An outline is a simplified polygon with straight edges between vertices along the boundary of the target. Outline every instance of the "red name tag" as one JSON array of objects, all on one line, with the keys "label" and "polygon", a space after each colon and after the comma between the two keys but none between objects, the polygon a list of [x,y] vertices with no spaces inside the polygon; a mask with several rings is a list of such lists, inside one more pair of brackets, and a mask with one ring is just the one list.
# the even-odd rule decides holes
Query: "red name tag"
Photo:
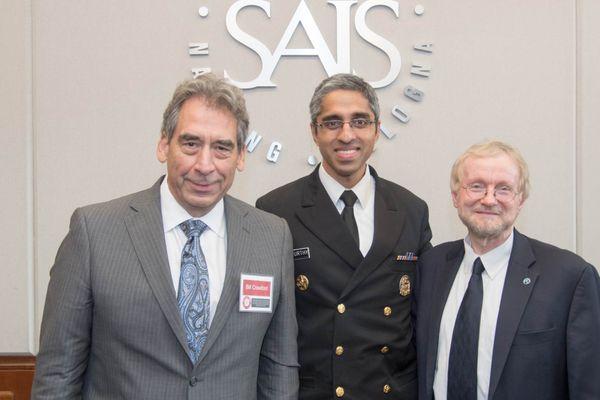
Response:
[{"label": "red name tag", "polygon": [[271,282],[267,281],[249,280],[243,280],[243,295],[266,296],[270,296],[271,290]]},{"label": "red name tag", "polygon": [[273,289],[273,276],[252,275],[248,274],[241,274],[240,283],[239,312],[262,312],[271,313],[272,311]]}]

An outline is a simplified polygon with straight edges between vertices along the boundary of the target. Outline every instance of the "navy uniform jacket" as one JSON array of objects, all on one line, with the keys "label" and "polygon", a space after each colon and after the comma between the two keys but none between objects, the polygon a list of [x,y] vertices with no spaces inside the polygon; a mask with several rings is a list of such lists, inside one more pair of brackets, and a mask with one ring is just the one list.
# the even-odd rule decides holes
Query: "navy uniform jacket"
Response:
[{"label": "navy uniform jacket", "polygon": [[428,221],[428,211],[425,203],[409,191],[393,183],[380,178],[371,170],[376,182],[373,244],[368,254],[364,258],[319,179],[317,167],[312,174],[275,190],[257,200],[257,207],[285,218],[292,232],[295,254],[297,316],[299,328],[300,400],[334,399],[343,393],[343,398],[353,400],[398,399],[417,399],[416,352],[414,344],[414,322],[411,310],[417,257],[430,247],[431,232]]},{"label": "navy uniform jacket", "polygon": [[[600,399],[600,281],[596,269],[575,254],[524,236],[515,230],[513,246],[507,271],[499,312],[493,350],[489,394],[488,400],[584,400]],[[433,400],[433,386],[441,316],[450,290],[464,254],[463,240],[438,245],[419,260],[418,321],[417,332],[420,400]]]}]

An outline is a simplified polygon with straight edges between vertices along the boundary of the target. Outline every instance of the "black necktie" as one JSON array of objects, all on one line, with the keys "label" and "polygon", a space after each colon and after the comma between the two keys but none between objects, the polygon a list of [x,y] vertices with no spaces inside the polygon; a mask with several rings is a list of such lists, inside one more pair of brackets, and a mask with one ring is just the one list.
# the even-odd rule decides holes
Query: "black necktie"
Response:
[{"label": "black necktie", "polygon": [[344,203],[345,206],[342,212],[341,216],[343,220],[348,228],[358,246],[359,244],[359,235],[357,226],[356,221],[354,216],[353,207],[357,199],[356,194],[351,190],[345,190],[340,197],[340,198]]},{"label": "black necktie", "polygon": [[447,400],[477,400],[477,367],[479,332],[483,295],[482,274],[484,267],[479,256],[473,264],[472,274],[457,316],[453,332],[449,358]]}]

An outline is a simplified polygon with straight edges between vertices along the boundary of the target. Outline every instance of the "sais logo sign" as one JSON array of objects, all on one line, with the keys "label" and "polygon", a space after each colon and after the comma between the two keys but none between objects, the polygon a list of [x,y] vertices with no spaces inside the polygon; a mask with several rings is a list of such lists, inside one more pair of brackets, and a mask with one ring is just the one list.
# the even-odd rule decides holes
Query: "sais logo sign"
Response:
[{"label": "sais logo sign", "polygon": [[[352,73],[350,62],[350,30],[351,8],[356,4],[358,0],[332,0],[327,2],[335,7],[337,18],[337,61],[333,56],[317,24],[304,0],[301,0],[276,48],[272,53],[260,40],[243,31],[237,24],[237,14],[241,9],[252,6],[261,8],[270,19],[271,15],[271,3],[264,0],[239,0],[229,10],[226,17],[226,27],[232,37],[258,54],[262,63],[262,69],[259,75],[254,80],[243,82],[237,81],[224,70],[224,75],[241,88],[247,89],[258,87],[275,87],[271,77],[282,56],[317,56],[329,77],[337,73]],[[370,82],[373,87],[378,88],[388,85],[395,80],[401,70],[401,57],[397,48],[389,41],[376,33],[366,25],[366,14],[371,8],[381,6],[391,9],[398,18],[398,2],[390,0],[368,0],[358,6],[354,19],[354,26],[360,37],[385,53],[390,60],[390,68],[386,75],[376,82]],[[301,24],[314,48],[287,48],[293,35]]]},{"label": "sais logo sign", "polygon": [[[314,57],[319,60],[328,76],[338,73],[361,73],[354,70],[351,61],[351,29],[355,30],[360,39],[380,50],[389,60],[389,69],[377,79],[369,82],[374,88],[382,88],[396,81],[402,69],[402,57],[395,44],[374,30],[367,23],[367,15],[373,8],[384,8],[392,12],[397,20],[399,16],[399,2],[392,0],[367,0],[360,2],[356,0],[330,0],[326,3],[335,8],[335,22],[337,29],[335,58],[305,0],[300,1],[273,51],[258,38],[243,30],[238,23],[238,14],[243,10],[250,7],[259,9],[271,20],[271,2],[264,0],[238,0],[231,5],[227,11],[225,21],[227,30],[232,38],[255,53],[260,58],[261,68],[257,76],[249,80],[241,80],[224,69],[223,76],[242,89],[250,89],[264,87],[276,88],[277,84],[272,79],[273,74],[283,57]],[[413,61],[410,65],[410,75],[428,79],[432,68],[419,61]],[[293,35],[302,27],[312,47],[301,48],[289,48]],[[189,44],[189,53],[192,57],[209,55],[209,43],[194,42]],[[424,92],[407,84],[403,90],[404,96],[414,102],[422,102]],[[394,105],[391,110],[392,115],[405,125],[410,119],[408,113],[398,105]],[[414,44],[413,48],[415,52],[424,56],[433,53],[433,44],[429,42]],[[280,142],[272,142],[267,157],[269,161],[276,162],[282,147]],[[252,132],[247,145],[250,152],[254,150],[261,138],[256,132]],[[211,71],[210,67],[205,66],[192,69],[192,75],[197,76]],[[420,18],[426,9],[421,5],[416,5],[413,13]],[[202,18],[208,16],[208,8],[200,7],[199,14]],[[382,126],[382,133],[390,139],[396,136]]]}]

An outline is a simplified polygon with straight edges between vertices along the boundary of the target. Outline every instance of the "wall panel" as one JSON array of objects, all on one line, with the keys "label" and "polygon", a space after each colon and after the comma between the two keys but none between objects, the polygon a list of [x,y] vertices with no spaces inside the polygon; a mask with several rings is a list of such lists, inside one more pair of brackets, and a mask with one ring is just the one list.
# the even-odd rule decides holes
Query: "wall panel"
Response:
[{"label": "wall panel", "polygon": [[[220,76],[225,69],[236,79],[249,80],[262,70],[259,56],[232,38],[225,26],[225,16],[232,1],[206,1],[209,17],[199,17],[197,1],[117,0],[76,2],[65,0],[23,2],[12,0],[0,2],[1,57],[0,76],[2,82],[1,133],[5,143],[0,160],[0,176],[7,195],[2,198],[1,218],[11,228],[0,232],[2,275],[0,282],[0,317],[11,321],[0,337],[0,351],[35,351],[31,332],[39,326],[51,263],[68,226],[69,217],[75,207],[105,200],[150,186],[164,170],[154,157],[162,113],[176,83],[191,76],[189,69],[208,65]],[[448,176],[452,161],[470,144],[494,136],[520,147],[530,165],[533,189],[517,225],[524,233],[581,253],[598,266],[600,251],[593,240],[600,235],[598,204],[600,188],[594,174],[600,167],[598,159],[598,78],[594,74],[600,61],[597,45],[600,29],[594,24],[600,13],[594,1],[558,2],[547,0],[494,2],[470,0],[447,2],[400,0],[398,17],[382,6],[368,12],[367,26],[391,41],[400,50],[403,67],[396,81],[379,91],[384,125],[397,135],[391,140],[381,136],[371,161],[381,175],[409,188],[429,202],[435,244],[463,236],[464,230],[449,199]],[[317,152],[308,130],[308,101],[316,84],[327,75],[317,57],[282,57],[271,77],[278,87],[246,90],[251,126],[264,137],[255,151],[247,157],[247,169],[237,177],[231,193],[251,203],[264,192],[310,172],[306,157]],[[271,3],[271,18],[255,6],[243,10],[236,19],[240,27],[274,50],[301,0]],[[354,25],[354,14],[361,1],[353,7],[349,33],[352,68],[371,81],[386,73],[389,62],[384,53],[361,38]],[[337,44],[335,8],[322,1],[305,1],[334,58]],[[422,103],[412,102],[402,95],[403,88],[410,84],[426,92]],[[265,159],[269,144],[277,139],[284,147],[276,165]],[[209,42],[209,55],[192,57],[188,53],[189,42]],[[429,79],[410,75],[411,63],[425,63],[433,67]],[[389,112],[398,103],[412,115],[409,124],[401,124]],[[311,47],[307,34],[300,28],[294,35],[289,47]],[[416,53],[414,43],[434,42],[434,54]],[[417,17],[412,9],[418,3],[425,5],[425,15]]]},{"label": "wall panel", "polygon": [[31,127],[31,43],[30,2],[21,0],[2,0],[0,4],[0,86],[2,95],[0,97],[0,134],[3,142],[0,148],[0,185],[2,192],[0,199],[0,220],[3,224],[0,234],[0,332],[0,354],[4,352],[22,352],[33,351],[30,347],[33,338],[32,291],[33,269],[32,248],[33,244],[32,229],[32,193],[33,185],[31,172],[32,166]]}]

